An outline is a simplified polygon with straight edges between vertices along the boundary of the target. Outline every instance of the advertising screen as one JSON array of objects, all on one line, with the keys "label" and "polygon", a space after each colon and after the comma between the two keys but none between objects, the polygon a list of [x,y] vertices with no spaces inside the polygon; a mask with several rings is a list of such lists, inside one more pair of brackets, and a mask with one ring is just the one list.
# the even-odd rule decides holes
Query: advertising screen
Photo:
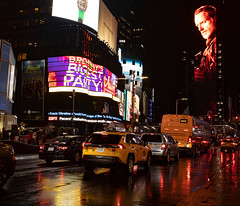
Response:
[{"label": "advertising screen", "polygon": [[25,119],[40,120],[44,119],[43,118],[44,90],[44,82],[45,64],[45,60],[35,60],[31,61],[23,61],[22,66],[22,104],[24,116]]},{"label": "advertising screen", "polygon": [[59,57],[52,57],[48,58],[48,72],[49,92],[72,92],[74,88],[76,92],[85,93],[92,96],[99,96],[112,98],[116,101],[120,101],[118,97],[116,97],[117,87],[117,76],[115,75],[106,68],[100,65],[93,64],[89,59],[81,57],[73,56],[61,56]]},{"label": "advertising screen", "polygon": [[99,9],[99,0],[53,0],[52,12],[52,16],[54,16],[64,18],[78,22],[82,23],[92,28],[96,31],[98,31],[98,27]]},{"label": "advertising screen", "polygon": [[117,41],[118,23],[112,14],[108,9],[102,0],[53,0],[52,12],[52,16],[63,18],[75,21],[81,23],[90,27],[96,31],[100,40],[105,41],[116,53],[117,45]]},{"label": "advertising screen", "polygon": [[217,90],[217,34],[217,22],[216,18],[217,14],[216,7],[212,5],[207,4],[205,5],[198,5],[194,10],[193,19],[193,23],[195,28],[198,35],[198,40],[196,37],[195,42],[206,42],[199,48],[204,48],[195,54],[194,78],[193,89],[193,101],[195,109],[195,115],[199,115],[216,114]]}]

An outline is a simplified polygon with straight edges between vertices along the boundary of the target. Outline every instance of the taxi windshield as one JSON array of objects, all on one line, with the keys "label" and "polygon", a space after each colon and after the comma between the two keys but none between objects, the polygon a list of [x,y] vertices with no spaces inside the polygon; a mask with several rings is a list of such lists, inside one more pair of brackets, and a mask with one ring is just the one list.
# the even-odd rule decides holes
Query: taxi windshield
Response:
[{"label": "taxi windshield", "polygon": [[88,140],[87,142],[94,144],[118,144],[121,139],[122,136],[120,135],[104,134],[93,134]]}]

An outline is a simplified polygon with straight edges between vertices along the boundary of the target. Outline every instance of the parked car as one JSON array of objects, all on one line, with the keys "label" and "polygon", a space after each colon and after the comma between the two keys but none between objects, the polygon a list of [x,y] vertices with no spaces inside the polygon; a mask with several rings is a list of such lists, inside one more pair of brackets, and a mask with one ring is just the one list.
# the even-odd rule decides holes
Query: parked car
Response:
[{"label": "parked car", "polygon": [[97,167],[109,168],[114,169],[123,168],[126,174],[132,174],[133,172],[134,165],[143,165],[146,170],[150,167],[151,158],[152,154],[150,147],[143,142],[136,134],[131,133],[114,131],[115,132],[105,131],[100,132],[94,132],[87,140],[83,145],[83,163],[86,171],[91,172]]},{"label": "parked car", "polygon": [[73,161],[77,163],[80,163],[82,155],[82,143],[86,140],[86,136],[76,135],[70,135],[68,136],[60,136],[56,137],[49,141],[41,145],[40,146],[39,154],[39,158],[44,160],[48,163],[52,163],[53,160],[68,160]]},{"label": "parked car", "polygon": [[8,178],[14,174],[16,163],[15,155],[14,154],[14,150],[12,146],[7,144],[4,144],[0,142],[0,187],[1,187],[7,182]]},{"label": "parked car", "polygon": [[239,142],[237,138],[227,137],[223,139],[221,143],[221,150],[222,152],[227,151],[232,151],[234,152],[239,149]]},{"label": "parked car", "polygon": [[169,135],[162,133],[143,133],[141,137],[142,140],[149,145],[152,151],[152,155],[154,159],[154,157],[160,158],[166,161],[166,162],[170,162],[171,157],[174,157],[176,161],[179,160],[179,151],[177,141],[176,141]]}]

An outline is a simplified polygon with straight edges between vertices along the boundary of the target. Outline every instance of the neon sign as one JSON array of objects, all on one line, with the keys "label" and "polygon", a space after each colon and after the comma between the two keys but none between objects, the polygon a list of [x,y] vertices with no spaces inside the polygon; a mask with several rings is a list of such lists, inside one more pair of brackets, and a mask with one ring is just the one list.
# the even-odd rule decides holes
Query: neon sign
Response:
[{"label": "neon sign", "polygon": [[71,92],[74,88],[76,92],[85,93],[92,96],[99,96],[112,98],[116,101],[119,101],[119,98],[116,97],[117,87],[117,76],[111,72],[106,68],[100,65],[96,65],[86,58],[74,56],[62,56],[58,57],[52,57],[48,58],[48,72],[49,92]]}]

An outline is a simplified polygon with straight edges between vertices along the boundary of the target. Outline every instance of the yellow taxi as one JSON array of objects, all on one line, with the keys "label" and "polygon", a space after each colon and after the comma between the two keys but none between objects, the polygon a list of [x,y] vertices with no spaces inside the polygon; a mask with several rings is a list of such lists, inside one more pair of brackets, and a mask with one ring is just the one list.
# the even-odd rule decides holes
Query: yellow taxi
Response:
[{"label": "yellow taxi", "polygon": [[222,140],[221,145],[221,152],[227,151],[231,151],[236,152],[234,151],[238,150],[239,146],[238,139],[236,138],[232,138],[234,137],[227,136],[226,138]]},{"label": "yellow taxi", "polygon": [[151,148],[140,139],[139,136],[133,133],[112,131],[102,131],[100,132],[95,132],[83,143],[82,156],[84,167],[87,172],[92,172],[95,168],[99,167],[104,168],[117,168],[122,167],[127,174],[132,174],[133,172],[134,165],[143,165],[145,169],[149,169],[151,161],[152,151],[151,153]]}]

